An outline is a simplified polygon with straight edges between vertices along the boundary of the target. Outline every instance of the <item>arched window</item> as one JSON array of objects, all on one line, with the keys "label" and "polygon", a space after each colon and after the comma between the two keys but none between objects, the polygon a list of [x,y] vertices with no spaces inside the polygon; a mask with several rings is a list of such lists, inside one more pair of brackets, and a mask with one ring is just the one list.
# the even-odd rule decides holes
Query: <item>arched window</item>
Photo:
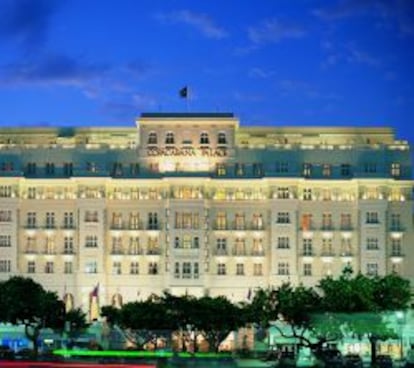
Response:
[{"label": "arched window", "polygon": [[219,132],[218,135],[217,143],[220,145],[221,144],[227,144],[227,141],[225,132]]},{"label": "arched window", "polygon": [[119,309],[121,308],[123,304],[123,299],[121,294],[117,293],[113,295],[112,300],[112,306]]},{"label": "arched window", "polygon": [[155,132],[150,132],[148,136],[148,144],[157,144],[157,133]]},{"label": "arched window", "polygon": [[174,144],[175,142],[174,133],[172,132],[167,132],[165,138],[165,144]]},{"label": "arched window", "polygon": [[207,132],[202,132],[200,135],[200,144],[209,144],[209,137]]}]

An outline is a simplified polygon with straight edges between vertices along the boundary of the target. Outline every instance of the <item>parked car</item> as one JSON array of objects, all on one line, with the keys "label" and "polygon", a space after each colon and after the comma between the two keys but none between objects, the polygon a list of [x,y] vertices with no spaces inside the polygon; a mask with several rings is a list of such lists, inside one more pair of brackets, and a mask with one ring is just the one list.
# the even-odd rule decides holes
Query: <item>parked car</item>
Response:
[{"label": "parked car", "polygon": [[355,354],[348,354],[344,356],[343,363],[343,367],[348,368],[363,368],[363,361],[361,357],[359,355]]},{"label": "parked car", "polygon": [[341,368],[343,365],[343,357],[341,352],[337,349],[327,349],[322,351],[322,360],[325,365],[325,367],[336,368]]},{"label": "parked car", "polygon": [[379,368],[391,368],[393,367],[393,363],[392,358],[388,355],[378,355],[376,359],[376,367]]}]

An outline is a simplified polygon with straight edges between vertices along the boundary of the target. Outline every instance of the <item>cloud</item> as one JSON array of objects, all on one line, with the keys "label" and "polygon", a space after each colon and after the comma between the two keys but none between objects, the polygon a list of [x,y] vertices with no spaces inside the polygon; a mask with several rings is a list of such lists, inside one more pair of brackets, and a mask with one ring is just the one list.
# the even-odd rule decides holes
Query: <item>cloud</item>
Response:
[{"label": "cloud", "polygon": [[205,14],[197,13],[187,10],[181,10],[168,13],[160,13],[156,15],[156,19],[163,23],[170,24],[184,24],[192,27],[198,31],[203,35],[208,38],[215,39],[222,39],[228,36],[228,33],[222,28],[215,24],[213,20],[209,16]]},{"label": "cloud", "polygon": [[26,60],[12,64],[4,65],[0,67],[0,84],[15,85],[26,85],[30,84],[43,85],[53,85],[80,86],[93,79],[100,79],[111,68],[107,65],[95,63],[81,62],[68,56],[55,54],[49,55],[33,60]]},{"label": "cloud", "polygon": [[342,97],[336,94],[332,93],[323,93],[319,91],[316,87],[312,85],[307,82],[300,80],[288,79],[284,79],[278,82],[278,86],[281,96],[287,97],[288,96],[305,97],[311,99],[329,100],[334,101],[338,101],[342,99]]},{"label": "cloud", "polygon": [[349,42],[342,47],[338,50],[333,47],[325,48],[327,47],[322,46],[328,53],[325,60],[322,64],[322,67],[329,67],[340,63],[341,62],[355,64],[363,64],[372,67],[378,68],[384,66],[381,60],[375,57],[368,52],[357,47],[354,42]]},{"label": "cloud", "polygon": [[126,98],[121,102],[110,100],[112,101],[106,101],[101,105],[100,111],[103,115],[112,117],[114,120],[125,119],[131,120],[130,119],[137,114],[138,111],[146,110],[148,111],[152,109],[156,106],[156,100],[152,97],[147,95],[141,94],[135,94],[127,100]]},{"label": "cloud", "polygon": [[348,52],[348,54],[346,57],[348,62],[352,63],[363,64],[370,66],[378,67],[381,66],[381,61],[368,53],[359,49],[353,44],[348,44],[347,48]]},{"label": "cloud", "polygon": [[368,16],[380,19],[383,25],[393,25],[398,31],[401,36],[410,36],[414,35],[414,5],[412,0],[396,0],[392,1],[386,0],[342,0],[333,5],[323,8],[315,9],[312,13],[316,16],[327,21],[336,21],[352,17],[364,16]]},{"label": "cloud", "polygon": [[263,79],[267,79],[275,75],[275,72],[270,70],[269,71],[262,68],[256,67],[249,69],[248,75],[249,77],[254,78]]},{"label": "cloud", "polygon": [[27,50],[33,50],[43,46],[47,39],[51,19],[61,5],[62,1],[34,0],[2,0],[0,10],[0,38],[22,45]]},{"label": "cloud", "polygon": [[287,23],[282,23],[277,19],[273,18],[262,21],[260,25],[248,28],[248,37],[251,42],[255,45],[261,45],[269,43],[277,43],[283,39],[296,38],[300,38],[304,37],[306,33],[304,29],[298,25]]}]

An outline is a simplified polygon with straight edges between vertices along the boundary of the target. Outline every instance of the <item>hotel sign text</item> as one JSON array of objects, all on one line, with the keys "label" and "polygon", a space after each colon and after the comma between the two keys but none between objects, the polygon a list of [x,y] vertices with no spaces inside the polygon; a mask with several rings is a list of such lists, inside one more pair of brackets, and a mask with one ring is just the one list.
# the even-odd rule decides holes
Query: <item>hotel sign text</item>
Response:
[{"label": "hotel sign text", "polygon": [[193,156],[216,157],[222,157],[227,156],[227,152],[226,148],[200,148],[188,147],[184,148],[170,147],[163,148],[155,147],[147,148],[147,156],[157,157],[158,156]]}]

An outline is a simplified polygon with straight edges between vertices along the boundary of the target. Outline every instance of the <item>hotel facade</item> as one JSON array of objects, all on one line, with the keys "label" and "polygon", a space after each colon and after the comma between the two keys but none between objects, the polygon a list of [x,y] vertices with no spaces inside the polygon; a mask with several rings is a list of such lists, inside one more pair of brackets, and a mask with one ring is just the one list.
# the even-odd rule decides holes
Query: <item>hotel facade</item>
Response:
[{"label": "hotel facade", "polygon": [[135,128],[1,128],[0,133],[0,281],[18,275],[31,278],[64,297],[69,304],[89,310],[91,295],[98,297],[100,305],[115,304],[141,299],[167,290],[174,294],[225,295],[232,301],[248,300],[255,288],[276,285],[289,281],[295,284],[315,285],[325,275],[339,275],[346,266],[364,274],[379,275],[396,272],[414,282],[413,183],[411,173],[410,147],[407,142],[397,140],[390,128],[281,127],[240,126],[237,118],[231,113],[149,113],[140,115]]}]

